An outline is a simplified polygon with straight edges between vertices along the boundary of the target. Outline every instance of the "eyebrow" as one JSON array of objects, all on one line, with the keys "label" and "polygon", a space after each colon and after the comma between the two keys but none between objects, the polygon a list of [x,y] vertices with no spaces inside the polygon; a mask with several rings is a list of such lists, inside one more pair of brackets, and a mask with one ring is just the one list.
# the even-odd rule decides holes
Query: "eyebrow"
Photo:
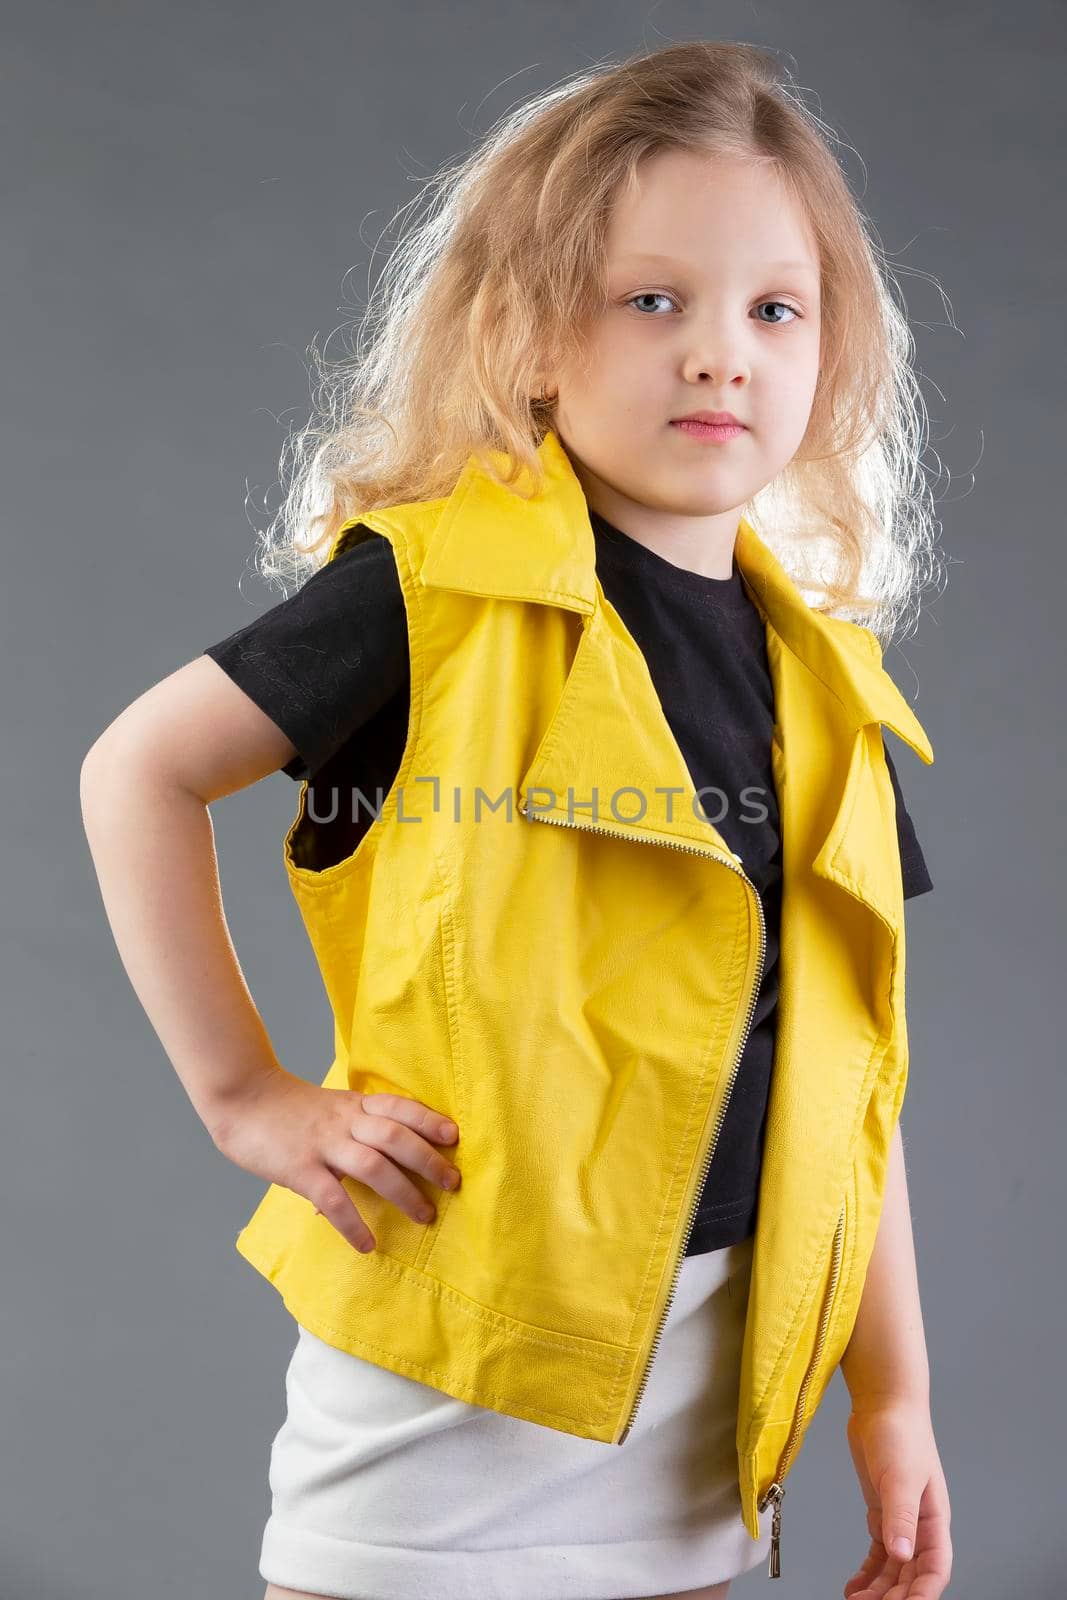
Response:
[{"label": "eyebrow", "polygon": [[[819,268],[813,262],[802,260],[784,260],[766,264],[763,270],[772,272],[781,271],[802,271],[817,276]],[[643,260],[675,266],[687,264],[667,255],[647,252],[631,252],[620,257],[620,261],[631,261]]]}]

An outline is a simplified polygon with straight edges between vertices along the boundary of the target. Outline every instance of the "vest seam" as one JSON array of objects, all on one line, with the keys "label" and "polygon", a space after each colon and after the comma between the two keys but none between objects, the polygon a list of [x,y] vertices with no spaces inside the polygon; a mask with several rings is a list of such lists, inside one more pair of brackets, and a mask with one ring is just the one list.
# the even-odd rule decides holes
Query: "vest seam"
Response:
[{"label": "vest seam", "polygon": [[715,1216],[718,1221],[717,1213],[725,1213],[726,1217],[738,1212],[747,1211],[751,1203],[748,1199],[743,1198],[738,1200],[717,1203],[716,1205],[701,1208],[697,1215],[697,1222],[706,1217],[710,1218]]},{"label": "vest seam", "polygon": [[849,1244],[847,1259],[842,1262],[840,1293],[833,1314],[833,1327],[835,1343],[839,1338],[846,1302],[844,1291],[847,1284],[853,1282],[858,1228],[859,1191],[855,1156],[851,1164],[850,1179],[846,1199],[849,1197],[847,1219],[851,1220],[852,1226],[846,1230]]},{"label": "vest seam", "polygon": [[[449,1054],[453,1094],[457,1103],[452,1118],[462,1131],[462,1120],[468,1105],[464,1078],[462,1070],[455,1018],[454,936],[448,931],[452,929],[450,890],[443,876],[435,847],[432,852],[435,872],[441,889],[440,909],[438,915],[438,928],[440,936],[440,958],[449,1040]],[[439,1225],[431,1230],[432,1236],[425,1254],[416,1259],[416,1268],[426,1272],[437,1245],[454,1196],[446,1191],[447,1204]]]},{"label": "vest seam", "polygon": [[[424,749],[426,661],[426,622],[422,587],[416,574],[406,533],[386,517],[381,519],[397,537],[391,540],[405,602],[405,611],[408,627],[408,647],[412,702],[410,714],[416,723],[414,733],[404,752],[393,786],[398,798],[404,782]],[[415,1257],[414,1270],[424,1272],[438,1242],[453,1196],[446,1191],[444,1211],[438,1206],[438,1225],[428,1230]],[[445,934],[444,919],[448,888],[442,873],[435,840],[431,834],[430,857],[439,893],[437,923],[443,975]],[[445,1012],[449,1035],[449,1069],[454,1099],[458,1094],[455,1036],[452,1011],[446,988]]]},{"label": "vest seam", "polygon": [[[452,1387],[445,1392],[454,1397],[454,1389],[458,1388],[472,1394],[485,1395],[486,1400],[499,1402],[502,1408],[513,1405],[513,1398],[508,1395],[488,1395],[483,1389],[470,1385],[456,1382],[447,1368],[425,1366],[397,1353],[396,1348],[379,1346],[360,1335],[359,1342],[367,1348],[415,1371],[434,1376],[445,1378]],[[576,1423],[579,1427],[588,1426],[588,1419],[539,1407],[526,1407],[528,1413],[552,1417],[560,1421]],[[316,1314],[315,1323],[326,1332],[343,1339],[351,1338],[350,1332],[334,1326]],[[317,1331],[303,1317],[303,1313],[295,1320],[313,1332]],[[529,1343],[542,1343],[520,1334],[516,1336]],[[291,1313],[295,1316],[292,1306],[286,1301]],[[481,1406],[483,1401],[469,1402]],[[621,1363],[626,1357],[619,1357]],[[514,1414],[504,1410],[504,1414]]]},{"label": "vest seam", "polygon": [[377,1262],[379,1269],[425,1294],[448,1302],[464,1317],[489,1326],[503,1324],[511,1337],[533,1346],[568,1354],[574,1354],[577,1347],[598,1345],[603,1354],[594,1357],[608,1369],[625,1367],[631,1358],[632,1348],[627,1346],[619,1349],[577,1334],[555,1333],[550,1329],[537,1327],[536,1331],[525,1331],[534,1327],[507,1313],[490,1308],[457,1290],[444,1280],[393,1260],[386,1254],[378,1253]]},{"label": "vest seam", "polygon": [[[760,1410],[780,1382],[791,1355],[799,1327],[810,1309],[809,1293],[822,1264],[822,1255],[817,1255],[813,1261],[795,1314],[772,1372],[752,1409],[752,1420],[746,1442],[746,1454],[753,1455],[759,1446],[752,1442],[762,1427],[771,1425],[771,1418],[761,1425],[758,1420]],[[857,1104],[861,1099],[864,1107],[869,1103],[870,1091],[864,1097],[864,1089],[872,1063],[880,1054],[884,1059],[891,1041],[891,1035],[880,1030],[874,1042],[864,1070],[863,1080],[856,1096]],[[856,1125],[857,1115],[854,1105],[851,1125]],[[838,1214],[836,1209],[833,1214],[835,1222]],[[881,1064],[875,1070],[875,1079]],[[895,960],[891,975],[895,970]]]},{"label": "vest seam", "polygon": [[768,1418],[763,1425],[758,1424],[759,1414],[768,1397],[780,1382],[789,1359],[793,1352],[797,1330],[810,1310],[810,1292],[823,1260],[819,1253],[811,1264],[797,1308],[788,1333],[782,1344],[778,1359],[762,1392],[752,1408],[752,1419],[746,1442],[746,1455],[754,1455],[758,1449],[758,1433],[776,1422],[792,1421],[793,1412],[788,1418],[773,1419]]},{"label": "vest seam", "polygon": [[[716,1029],[704,1050],[699,1080],[692,1094],[685,1128],[687,1132],[692,1121],[694,1108],[707,1078],[708,1068],[716,1041],[724,1034],[728,1040],[733,1021],[732,1016],[724,1028]],[[743,942],[736,936],[742,922],[740,914],[735,921],[734,949],[735,953],[734,975],[747,964],[748,954],[745,949],[743,960],[739,954]],[[639,1304],[644,1293],[651,1267],[651,1258],[637,1299]],[[666,1187],[668,1194],[676,1179],[682,1163],[679,1156],[672,1174],[671,1185]],[[668,1204],[665,1198],[660,1215],[660,1226]],[[630,1327],[631,1336],[637,1317],[636,1308]],[[747,892],[744,921],[747,923]]]}]

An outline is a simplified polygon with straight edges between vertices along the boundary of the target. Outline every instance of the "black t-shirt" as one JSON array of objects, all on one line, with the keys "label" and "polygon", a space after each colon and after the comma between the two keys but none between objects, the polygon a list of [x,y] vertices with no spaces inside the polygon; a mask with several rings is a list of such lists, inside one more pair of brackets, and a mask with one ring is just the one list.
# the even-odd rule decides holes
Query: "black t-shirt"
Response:
[{"label": "black t-shirt", "polygon": [[[709,578],[676,566],[591,512],[600,584],[645,657],[655,689],[693,781],[708,818],[739,857],[761,897],[766,927],[765,965],[752,1023],[685,1253],[702,1254],[744,1240],[755,1231],[762,1148],[775,1042],[782,862],[778,806],[770,753],[775,708],[762,619],[745,591],[735,559],[730,578]],[[205,650],[280,728],[299,752],[280,770],[309,784],[307,811],[313,822],[307,863],[318,870],[350,856],[373,821],[398,771],[406,740],[410,689],[406,612],[391,545],[384,536],[360,527],[347,537],[362,537],[313,574],[296,593]],[[933,888],[888,748],[886,754],[895,797],[905,899]]]}]

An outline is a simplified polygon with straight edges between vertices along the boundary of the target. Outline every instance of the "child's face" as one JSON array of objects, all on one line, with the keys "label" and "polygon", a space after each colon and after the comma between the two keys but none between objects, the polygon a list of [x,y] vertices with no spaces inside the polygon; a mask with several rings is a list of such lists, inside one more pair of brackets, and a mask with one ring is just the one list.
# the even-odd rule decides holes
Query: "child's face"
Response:
[{"label": "child's face", "polygon": [[[590,330],[587,370],[571,365],[548,375],[559,396],[553,424],[595,509],[648,527],[698,517],[731,541],[743,506],[793,458],[806,431],[817,381],[820,355],[819,273],[815,242],[802,212],[777,175],[746,162],[724,161],[672,150],[648,159],[641,169],[639,190],[621,197],[608,230],[608,296]],[[748,429],[730,441],[709,443],[671,425],[671,419],[699,410],[732,412]]]}]

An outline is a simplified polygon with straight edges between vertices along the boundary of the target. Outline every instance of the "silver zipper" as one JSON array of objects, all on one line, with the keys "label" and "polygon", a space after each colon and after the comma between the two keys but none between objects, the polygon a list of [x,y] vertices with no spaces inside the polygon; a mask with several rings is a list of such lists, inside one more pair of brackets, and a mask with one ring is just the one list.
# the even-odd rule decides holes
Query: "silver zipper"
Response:
[{"label": "silver zipper", "polygon": [[528,819],[576,828],[636,842],[655,844],[703,856],[718,862],[735,872],[752,889],[759,915],[760,941],[756,979],[750,996],[748,1010],[740,1042],[732,1066],[727,1090],[702,1167],[701,1179],[696,1188],[681,1248],[674,1265],[669,1293],[650,1347],[649,1354],[627,1423],[617,1443],[622,1445],[630,1434],[640,1402],[647,1386],[650,1369],[658,1349],[663,1329],[675,1294],[685,1252],[695,1221],[697,1209],[729,1103],[745,1046],[749,1035],[761,983],[766,950],[766,928],[761,899],[758,890],[739,865],[716,852],[693,845],[655,839],[642,839],[618,830],[531,812],[524,806],[523,813]]},{"label": "silver zipper", "polygon": [[784,1497],[784,1482],[800,1431],[809,1386],[824,1346],[841,1267],[845,1218],[845,1206],[843,1202],[835,1233],[833,1247],[833,1265],[815,1349],[804,1376],[791,1429],[781,1456],[775,1478],[758,1503],[760,1513],[773,1501],[772,1538],[768,1571],[768,1578],[778,1578],[780,1574],[781,1503]]}]

